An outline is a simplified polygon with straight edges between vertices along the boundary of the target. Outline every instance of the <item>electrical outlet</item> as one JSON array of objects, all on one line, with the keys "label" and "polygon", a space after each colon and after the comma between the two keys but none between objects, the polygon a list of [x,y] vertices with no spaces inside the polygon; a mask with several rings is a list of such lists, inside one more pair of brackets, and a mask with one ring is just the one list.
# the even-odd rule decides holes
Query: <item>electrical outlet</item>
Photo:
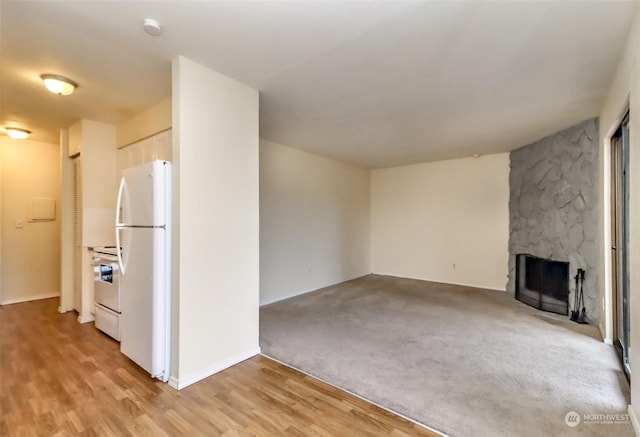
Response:
[{"label": "electrical outlet", "polygon": [[23,228],[24,224],[24,220],[22,219],[16,219],[16,228]]}]

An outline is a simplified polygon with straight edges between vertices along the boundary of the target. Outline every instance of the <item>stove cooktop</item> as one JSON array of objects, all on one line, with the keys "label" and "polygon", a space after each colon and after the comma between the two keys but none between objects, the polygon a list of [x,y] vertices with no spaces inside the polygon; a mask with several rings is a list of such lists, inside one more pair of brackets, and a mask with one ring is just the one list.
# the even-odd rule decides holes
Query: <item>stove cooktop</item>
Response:
[{"label": "stove cooktop", "polygon": [[117,256],[116,247],[117,246],[106,246],[104,247],[96,247],[94,248],[94,252],[104,254],[110,255]]}]

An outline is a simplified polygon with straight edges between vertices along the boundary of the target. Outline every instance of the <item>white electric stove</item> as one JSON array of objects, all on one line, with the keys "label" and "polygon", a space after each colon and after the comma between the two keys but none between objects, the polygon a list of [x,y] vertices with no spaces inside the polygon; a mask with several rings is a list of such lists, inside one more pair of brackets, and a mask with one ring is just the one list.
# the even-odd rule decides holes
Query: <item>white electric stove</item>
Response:
[{"label": "white electric stove", "polygon": [[95,324],[96,328],[104,332],[116,340],[120,341],[121,335],[120,323],[121,309],[120,271],[115,247],[99,247],[94,249],[93,261],[94,271],[95,313]]}]

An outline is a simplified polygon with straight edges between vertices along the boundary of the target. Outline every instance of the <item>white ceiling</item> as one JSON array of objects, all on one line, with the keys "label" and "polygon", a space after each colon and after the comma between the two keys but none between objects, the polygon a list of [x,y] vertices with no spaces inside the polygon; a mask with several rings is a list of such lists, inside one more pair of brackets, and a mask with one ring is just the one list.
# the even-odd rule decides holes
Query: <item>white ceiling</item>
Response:
[{"label": "white ceiling", "polygon": [[[19,125],[33,131],[32,139],[57,142],[59,129],[82,117],[115,124],[136,114],[171,94],[171,59],[181,54],[260,90],[260,136],[265,139],[369,167],[379,167],[511,150],[598,114],[637,10],[638,1],[473,1],[461,2],[379,1],[274,1],[268,2],[156,1],[1,1],[0,6],[0,88],[0,125]],[[81,85],[71,97],[56,96],[44,90],[38,75],[45,73],[63,74]],[[142,32],[142,19],[149,17],[159,20],[165,30],[159,38]]]}]

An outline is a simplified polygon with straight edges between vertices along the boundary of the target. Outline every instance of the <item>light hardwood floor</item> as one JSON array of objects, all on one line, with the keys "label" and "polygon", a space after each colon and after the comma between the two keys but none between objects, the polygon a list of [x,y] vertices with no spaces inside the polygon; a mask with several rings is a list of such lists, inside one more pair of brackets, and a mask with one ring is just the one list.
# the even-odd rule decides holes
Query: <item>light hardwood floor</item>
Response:
[{"label": "light hardwood floor", "polygon": [[76,313],[58,314],[56,298],[0,307],[0,436],[98,435],[103,436],[144,435],[177,435],[340,436],[433,436],[437,435],[373,405],[264,357],[255,357],[179,391],[151,378],[141,369],[119,352],[119,344],[95,329],[92,323],[81,325],[75,321]]}]

